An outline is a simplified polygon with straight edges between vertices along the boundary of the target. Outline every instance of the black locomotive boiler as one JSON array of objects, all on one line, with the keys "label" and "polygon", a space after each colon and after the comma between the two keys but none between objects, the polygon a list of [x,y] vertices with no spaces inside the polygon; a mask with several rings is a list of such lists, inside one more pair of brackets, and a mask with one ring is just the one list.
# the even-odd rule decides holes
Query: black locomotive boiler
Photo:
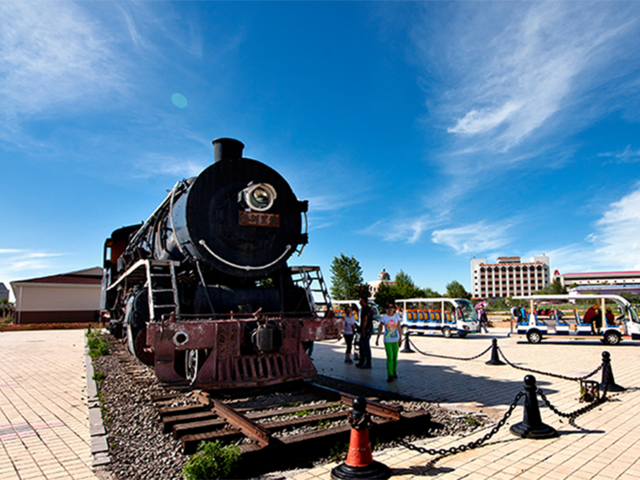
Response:
[{"label": "black locomotive boiler", "polygon": [[298,200],[288,183],[278,172],[261,162],[241,157],[245,145],[234,139],[213,140],[215,161],[198,176],[177,182],[162,202],[144,223],[116,229],[104,244],[103,312],[110,317],[110,328],[117,336],[126,337],[130,349],[141,361],[154,366],[159,379],[167,383],[188,382],[196,388],[215,389],[260,386],[311,377],[317,372],[302,347],[302,342],[338,338],[341,320],[321,316],[317,312],[330,304],[319,267],[288,267],[287,260],[296,252],[300,253],[307,242],[306,223],[307,202]]}]

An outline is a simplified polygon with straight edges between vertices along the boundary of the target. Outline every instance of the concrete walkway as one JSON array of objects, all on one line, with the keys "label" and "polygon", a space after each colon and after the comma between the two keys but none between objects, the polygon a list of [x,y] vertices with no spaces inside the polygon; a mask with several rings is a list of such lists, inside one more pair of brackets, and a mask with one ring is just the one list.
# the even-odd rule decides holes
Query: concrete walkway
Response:
[{"label": "concrete walkway", "polygon": [[[464,339],[446,339],[440,336],[412,336],[415,345],[424,352],[449,356],[472,357],[491,345],[491,338],[497,338],[501,348],[512,363],[525,367],[571,376],[586,375],[601,364],[603,351],[610,351],[616,383],[627,388],[627,392],[610,394],[610,401],[579,417],[573,422],[561,418],[545,407],[541,408],[542,421],[560,432],[557,438],[542,440],[522,439],[511,434],[508,427],[523,420],[522,400],[507,423],[486,445],[470,451],[440,458],[400,448],[374,453],[374,458],[393,469],[393,478],[494,479],[640,479],[640,342],[623,341],[622,345],[606,347],[598,341],[546,340],[535,346],[518,337],[507,338],[507,330],[494,330],[488,335],[478,335]],[[486,414],[497,421],[502,417],[518,392],[524,390],[523,378],[527,373],[508,366],[491,366],[484,364],[490,357],[489,353],[474,361],[449,360],[425,356],[418,353],[400,353],[398,380],[390,384],[386,382],[384,349],[373,347],[373,370],[360,370],[343,363],[343,343],[316,343],[314,353],[315,363],[320,373],[408,394],[446,406]],[[579,408],[579,383],[536,374],[538,383],[553,404],[562,412],[570,412]],[[468,437],[443,437],[415,443],[422,448],[447,448],[460,445],[481,437],[489,431],[490,426]],[[301,480],[330,478],[330,472],[337,464],[296,472],[287,477]],[[599,373],[592,378],[600,382],[601,377]]]},{"label": "concrete walkway", "polygon": [[45,330],[41,331],[0,332],[0,480],[59,479],[97,479],[91,468],[92,460],[90,435],[86,394],[84,330]]}]

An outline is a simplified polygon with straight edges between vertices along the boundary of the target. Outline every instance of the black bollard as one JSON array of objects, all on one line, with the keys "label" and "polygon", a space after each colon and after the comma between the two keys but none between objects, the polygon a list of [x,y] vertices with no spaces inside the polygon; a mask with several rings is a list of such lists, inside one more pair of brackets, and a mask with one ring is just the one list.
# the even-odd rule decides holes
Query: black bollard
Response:
[{"label": "black bollard", "polygon": [[491,365],[505,365],[505,363],[500,360],[499,356],[497,340],[496,338],[492,339],[492,345],[491,358],[490,360],[486,362],[486,364]]},{"label": "black bollard", "polygon": [[410,335],[409,330],[408,328],[405,334],[405,339],[403,347],[404,348],[400,351],[403,353],[415,353],[411,348],[409,339]]},{"label": "black bollard", "polygon": [[623,387],[616,384],[612,370],[610,354],[607,350],[602,353],[602,381],[599,386],[601,390],[605,390],[605,388],[607,392],[619,392],[626,391],[626,388]]},{"label": "black bollard", "polygon": [[543,423],[541,418],[536,391],[537,391],[536,380],[533,375],[528,375],[524,377],[525,387],[525,402],[523,416],[523,421],[510,427],[511,433],[522,438],[543,439],[552,438],[558,436],[558,432],[552,427]]}]

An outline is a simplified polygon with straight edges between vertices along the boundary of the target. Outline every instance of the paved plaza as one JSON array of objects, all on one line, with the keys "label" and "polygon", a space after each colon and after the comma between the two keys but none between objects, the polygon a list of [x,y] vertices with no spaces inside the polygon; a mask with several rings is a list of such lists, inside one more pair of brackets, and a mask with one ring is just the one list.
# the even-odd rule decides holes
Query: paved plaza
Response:
[{"label": "paved plaza", "polygon": [[90,434],[86,393],[84,330],[43,330],[39,331],[0,332],[0,480],[59,479],[97,479],[91,468],[92,460]]},{"label": "paved plaza", "polygon": [[[560,418],[544,406],[541,411],[543,421],[558,430],[560,437],[544,440],[521,439],[509,433],[509,426],[522,421],[522,401],[504,427],[485,445],[477,449],[441,458],[400,448],[375,453],[373,457],[391,467],[394,478],[493,479],[640,479],[640,361],[640,344],[627,342],[615,347],[607,347],[596,341],[545,341],[538,345],[531,345],[516,337],[508,338],[506,330],[493,330],[491,334],[459,339],[446,339],[436,335],[412,337],[415,345],[426,353],[469,358],[485,350],[496,337],[508,360],[520,366],[572,376],[584,375],[600,365],[603,350],[610,351],[616,383],[627,388],[626,392],[611,394],[611,400],[571,422]],[[80,330],[0,332],[0,479],[93,479],[90,433],[86,394],[84,331]],[[344,344],[340,341],[316,343],[314,353],[315,363],[320,373],[408,394],[450,407],[487,415],[496,421],[501,418],[523,385],[524,372],[509,366],[488,366],[489,355],[470,361],[449,360],[413,353],[400,353],[399,379],[389,385],[386,381],[384,349],[373,346],[373,370],[361,370],[343,363]],[[538,385],[560,411],[567,412],[580,408],[578,383],[536,374]],[[422,448],[450,448],[484,436],[489,426],[468,437],[440,437],[417,443]],[[291,478],[303,480],[329,477],[332,465],[283,474]]]},{"label": "paved plaza", "polygon": [[[447,457],[435,457],[401,448],[374,453],[374,459],[391,467],[394,478],[491,479],[640,479],[640,342],[623,341],[621,345],[606,347],[598,341],[579,341],[554,338],[537,345],[528,344],[523,338],[507,335],[508,331],[495,329],[488,335],[446,339],[438,335],[411,336],[416,346],[425,353],[462,357],[472,357],[490,346],[492,338],[496,338],[506,357],[515,365],[576,377],[589,373],[602,363],[602,351],[610,351],[616,384],[627,387],[626,392],[611,394],[609,401],[572,421],[562,419],[545,407],[541,408],[542,421],[555,428],[559,434],[557,438],[541,440],[522,439],[511,434],[508,427],[523,420],[523,399],[502,429],[482,447]],[[315,363],[320,373],[406,394],[438,403],[443,406],[486,414],[497,421],[502,417],[515,397],[524,387],[523,378],[527,373],[507,365],[497,366],[485,365],[491,354],[472,361],[460,361],[424,356],[419,353],[400,353],[398,370],[399,380],[387,384],[384,349],[373,347],[373,370],[361,370],[343,363],[344,344],[325,342],[316,345],[314,352]],[[579,383],[536,374],[538,386],[561,412],[571,412],[583,406],[579,401]],[[492,427],[487,427],[468,437],[441,437],[415,443],[422,448],[450,448],[483,437]],[[299,480],[328,479],[335,464],[316,468],[297,472],[290,477]],[[599,382],[602,376],[599,372],[594,378]]]}]

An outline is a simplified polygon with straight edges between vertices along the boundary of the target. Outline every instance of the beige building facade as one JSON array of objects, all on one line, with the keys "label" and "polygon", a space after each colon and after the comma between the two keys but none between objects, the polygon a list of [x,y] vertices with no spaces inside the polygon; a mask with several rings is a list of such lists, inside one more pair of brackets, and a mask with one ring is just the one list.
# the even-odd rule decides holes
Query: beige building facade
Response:
[{"label": "beige building facade", "polygon": [[103,270],[99,267],[96,267],[69,273],[12,282],[10,283],[16,299],[14,321],[19,324],[32,323],[81,323],[94,321],[94,316],[100,305],[101,283]]},{"label": "beige building facade", "polygon": [[550,284],[550,273],[549,258],[545,255],[532,257],[530,262],[522,262],[520,257],[498,257],[496,263],[487,263],[487,258],[471,259],[472,294],[474,298],[505,298],[515,295],[530,295]]}]

